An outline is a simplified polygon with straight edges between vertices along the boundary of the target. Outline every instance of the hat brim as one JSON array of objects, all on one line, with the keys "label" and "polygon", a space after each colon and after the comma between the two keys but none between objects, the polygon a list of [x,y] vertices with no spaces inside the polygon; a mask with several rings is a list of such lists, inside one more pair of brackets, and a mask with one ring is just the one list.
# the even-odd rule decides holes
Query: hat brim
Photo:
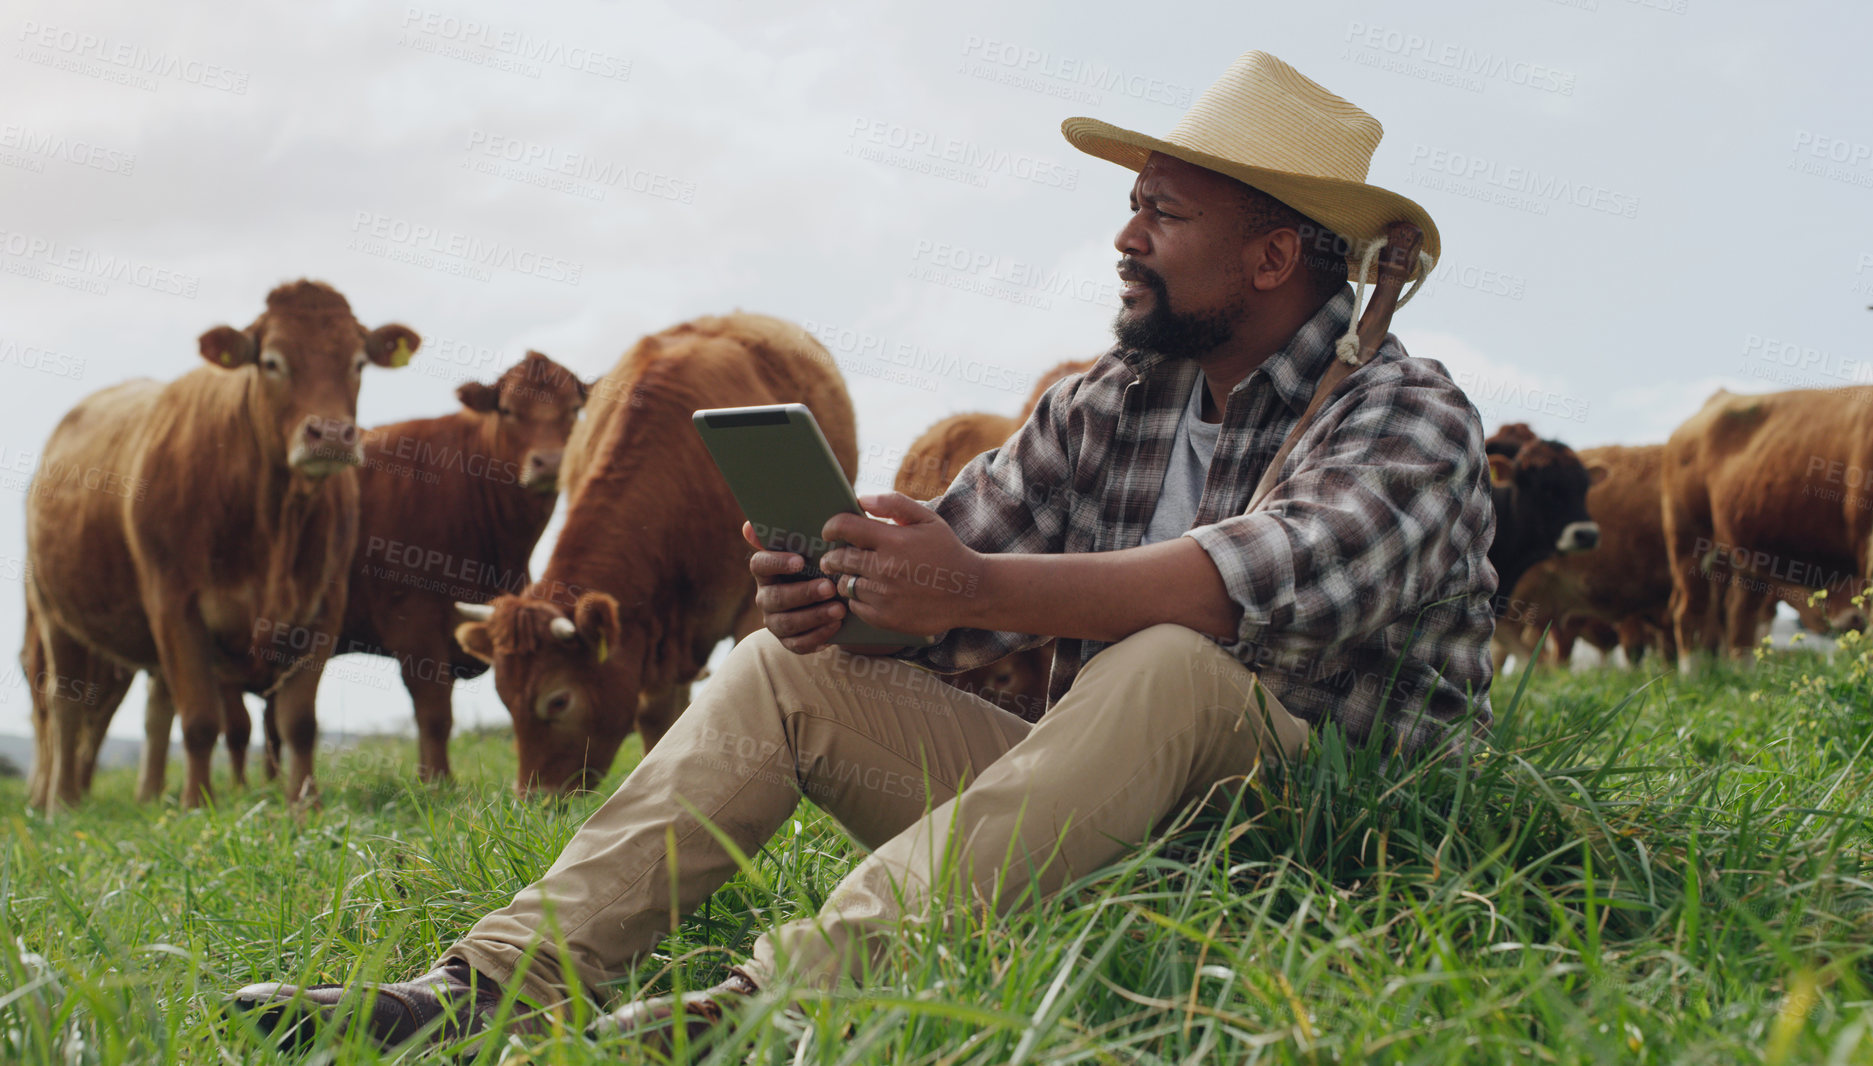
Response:
[{"label": "hat brim", "polygon": [[[1386,227],[1397,220],[1417,225],[1423,235],[1421,250],[1435,259],[1441,255],[1441,243],[1437,227],[1423,207],[1408,198],[1379,187],[1357,182],[1305,175],[1242,164],[1090,118],[1076,117],[1063,120],[1062,133],[1076,149],[1136,171],[1141,170],[1152,152],[1159,152],[1240,180],[1264,192],[1355,243],[1355,247],[1386,234]],[[1357,263],[1349,263],[1349,276],[1357,273]],[[1422,272],[1422,261],[1413,271],[1413,278]]]}]

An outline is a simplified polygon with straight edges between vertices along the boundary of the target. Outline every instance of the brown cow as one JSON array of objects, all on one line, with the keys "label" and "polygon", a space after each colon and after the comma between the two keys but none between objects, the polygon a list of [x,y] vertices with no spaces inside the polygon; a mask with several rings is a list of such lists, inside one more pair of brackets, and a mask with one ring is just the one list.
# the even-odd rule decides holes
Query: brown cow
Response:
[{"label": "brown cow", "polygon": [[[191,806],[210,796],[209,763],[227,705],[239,703],[242,688],[274,689],[292,758],[287,793],[296,798],[311,794],[316,688],[340,621],[357,523],[357,394],[366,362],[402,366],[421,341],[401,324],[365,331],[341,294],[321,283],[300,280],[270,292],[266,310],[244,330],[220,325],[199,337],[200,354],[209,364],[166,384],[140,379],[94,393],[65,416],[47,444],[27,500],[28,602],[47,685],[37,756],[47,766],[35,804],[70,805],[81,797],[87,770],[80,762],[81,740],[107,723],[122,695],[127,666],[152,674],[151,717],[165,728],[146,743],[167,751],[167,706],[180,713],[188,768],[182,802]],[[245,711],[227,723],[232,738],[246,726]],[[76,686],[94,686],[98,699],[74,698]],[[138,794],[151,798],[146,778]]]},{"label": "brown cow", "polygon": [[[519,592],[529,584],[529,560],[558,500],[558,477],[566,444],[588,392],[573,372],[532,350],[493,384],[466,382],[456,390],[463,408],[444,416],[385,425],[366,432],[360,479],[359,551],[351,569],[345,617],[336,653],[362,652],[395,658],[413,703],[418,730],[419,774],[425,780],[448,778],[453,682],[478,677],[488,666],[456,645],[452,631],[461,620],[455,602],[485,603],[500,594]],[[270,707],[267,734],[270,773],[277,748]]]},{"label": "brown cow", "polygon": [[[1599,528],[1599,540],[1594,550],[1563,554],[1538,563],[1517,583],[1506,609],[1500,613],[1495,644],[1497,669],[1509,653],[1528,665],[1542,630],[1552,625],[1552,649],[1558,661],[1565,663],[1573,642],[1588,621],[1602,623],[1607,629],[1596,631],[1602,651],[1615,645],[1606,634],[1629,618],[1664,618],[1672,589],[1660,513],[1659,465],[1664,452],[1663,445],[1615,446],[1583,449],[1577,453],[1582,465],[1606,469],[1606,476],[1587,490],[1586,511]],[[1642,630],[1634,628],[1628,658],[1643,654]]]},{"label": "brown cow", "polygon": [[1720,390],[1670,436],[1663,461],[1664,527],[1673,583],[1672,612],[1683,669],[1691,668],[1690,652],[1726,649],[1732,657],[1749,662],[1764,611],[1786,586],[1829,590],[1831,602],[1844,603],[1873,570],[1873,418],[1873,387],[1856,387],[1741,396]]},{"label": "brown cow", "polygon": [[751,550],[740,534],[743,516],[692,425],[691,414],[699,408],[797,402],[811,409],[848,478],[857,470],[856,428],[842,378],[827,351],[796,325],[766,316],[738,313],[681,324],[640,341],[600,383],[568,446],[569,510],[546,570],[525,590],[464,611],[475,619],[455,631],[464,649],[493,665],[497,690],[513,717],[519,760],[518,790],[590,788],[606,772],[625,737],[636,727],[650,750],[686,704],[688,688],[720,640],[747,626],[755,587],[747,566]]}]

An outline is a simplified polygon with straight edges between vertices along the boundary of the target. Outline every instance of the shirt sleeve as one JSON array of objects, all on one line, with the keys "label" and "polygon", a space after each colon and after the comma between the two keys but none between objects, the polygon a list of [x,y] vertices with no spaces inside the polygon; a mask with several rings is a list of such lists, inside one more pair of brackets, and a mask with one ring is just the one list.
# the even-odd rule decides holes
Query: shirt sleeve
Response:
[{"label": "shirt sleeve", "polygon": [[1232,517],[1186,532],[1207,551],[1242,613],[1235,642],[1224,648],[1245,660],[1262,648],[1317,654],[1374,632],[1417,606],[1464,558],[1480,528],[1477,493],[1490,507],[1482,463],[1481,425],[1467,400],[1453,384],[1440,380],[1393,378],[1342,397],[1334,406],[1352,405],[1342,417],[1320,419],[1297,448],[1298,464],[1255,512]]},{"label": "shirt sleeve", "polygon": [[[1028,419],[1002,447],[978,455],[960,470],[944,494],[928,504],[954,530],[964,545],[980,553],[1056,553],[1063,552],[1072,498],[1074,464],[1069,414],[1080,380],[1071,377],[1045,393]],[[899,651],[897,657],[945,674],[966,671],[1046,642],[1052,637],[957,627],[944,633],[933,645]],[[964,594],[973,594],[974,584],[971,580]]]}]

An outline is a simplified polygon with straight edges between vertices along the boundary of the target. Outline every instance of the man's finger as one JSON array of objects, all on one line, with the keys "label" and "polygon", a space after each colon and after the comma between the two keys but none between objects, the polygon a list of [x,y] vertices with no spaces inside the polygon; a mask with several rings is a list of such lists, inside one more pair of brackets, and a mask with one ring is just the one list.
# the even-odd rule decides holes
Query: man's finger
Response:
[{"label": "man's finger", "polygon": [[756,551],[750,558],[750,571],[758,579],[777,577],[799,572],[803,568],[804,558],[796,553],[764,551]]},{"label": "man's finger", "polygon": [[749,545],[757,550],[764,550],[766,546],[760,542],[755,533],[751,522],[744,521],[741,530],[744,539]]},{"label": "man's finger", "polygon": [[841,623],[835,622],[806,633],[788,637],[781,637],[780,641],[785,648],[798,654],[808,654],[819,650],[828,644],[836,634]]},{"label": "man's finger", "polygon": [[868,494],[860,497],[860,505],[873,516],[890,519],[900,525],[911,525],[940,520],[939,516],[931,509],[920,502],[902,493],[894,492]]},{"label": "man's finger", "polygon": [[763,585],[757,589],[755,600],[757,607],[766,615],[796,610],[834,599],[834,585],[828,578],[805,582],[782,582]]}]

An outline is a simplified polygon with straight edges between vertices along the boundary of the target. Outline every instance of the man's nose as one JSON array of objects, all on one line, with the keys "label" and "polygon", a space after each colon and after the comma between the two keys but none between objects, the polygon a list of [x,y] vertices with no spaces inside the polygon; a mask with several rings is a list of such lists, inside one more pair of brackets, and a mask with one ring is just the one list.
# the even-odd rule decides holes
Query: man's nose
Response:
[{"label": "man's nose", "polygon": [[1114,246],[1121,253],[1127,255],[1142,255],[1149,252],[1149,246],[1144,237],[1138,214],[1133,214],[1115,236]]}]

